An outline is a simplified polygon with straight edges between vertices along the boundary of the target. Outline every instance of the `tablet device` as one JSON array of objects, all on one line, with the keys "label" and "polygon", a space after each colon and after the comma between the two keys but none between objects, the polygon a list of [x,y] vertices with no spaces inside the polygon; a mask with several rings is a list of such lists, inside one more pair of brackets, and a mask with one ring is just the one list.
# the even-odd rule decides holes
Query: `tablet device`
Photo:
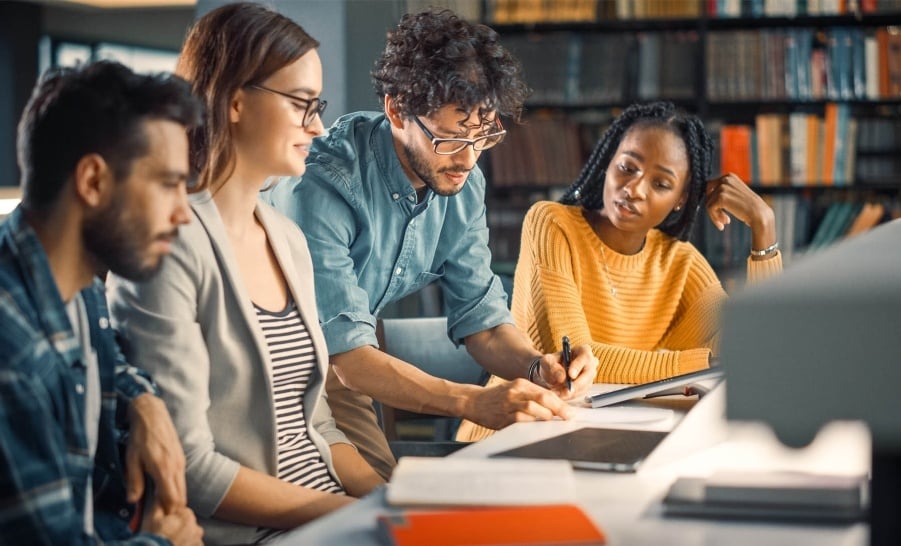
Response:
[{"label": "tablet device", "polygon": [[585,427],[557,436],[494,454],[491,457],[521,457],[541,459],[567,459],[575,469],[581,469],[620,472],[634,472],[644,460],[666,436],[666,432]]},{"label": "tablet device", "polygon": [[658,396],[670,394],[681,394],[680,387],[686,387],[698,382],[714,379],[719,381],[724,375],[724,370],[720,367],[715,367],[642,384],[630,386],[617,390],[585,397],[585,401],[595,408],[604,407],[637,398]]}]

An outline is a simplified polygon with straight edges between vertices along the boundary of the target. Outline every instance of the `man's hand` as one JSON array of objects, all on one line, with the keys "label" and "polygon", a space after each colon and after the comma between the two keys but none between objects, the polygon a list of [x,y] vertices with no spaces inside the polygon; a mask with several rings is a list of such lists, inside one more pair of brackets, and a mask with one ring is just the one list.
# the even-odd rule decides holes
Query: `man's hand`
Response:
[{"label": "man's hand", "polygon": [[492,429],[500,429],[515,422],[547,420],[557,417],[568,419],[571,415],[571,407],[553,392],[521,378],[510,381],[505,381],[501,384],[486,387],[469,401],[464,417],[476,423]]},{"label": "man's hand", "polygon": [[153,479],[156,487],[156,497],[160,507],[166,514],[171,514],[187,505],[185,474],[185,456],[176,431],[164,402],[153,394],[142,394],[133,400],[129,407],[130,431],[126,454],[126,470],[128,485],[128,502],[139,502],[145,490],[145,471]]},{"label": "man's hand", "polygon": [[[564,366],[562,353],[557,353],[544,355],[536,372],[533,377],[534,382],[551,390],[564,400],[572,399],[585,394],[594,382],[597,372],[598,360],[593,354],[589,345],[580,345],[571,350],[571,361],[568,372]],[[570,392],[566,384],[567,376],[572,380],[572,392]]]},{"label": "man's hand", "polygon": [[162,536],[169,540],[175,546],[202,546],[203,529],[197,524],[194,513],[188,508],[183,506],[167,512],[155,501],[152,508],[144,521],[142,531]]}]

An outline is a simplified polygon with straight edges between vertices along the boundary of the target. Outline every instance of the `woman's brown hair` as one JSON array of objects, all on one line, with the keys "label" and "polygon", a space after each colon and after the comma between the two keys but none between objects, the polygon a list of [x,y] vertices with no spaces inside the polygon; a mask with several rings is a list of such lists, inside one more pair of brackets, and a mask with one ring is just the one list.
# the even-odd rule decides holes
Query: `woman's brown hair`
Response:
[{"label": "woman's brown hair", "polygon": [[206,119],[202,127],[190,131],[191,167],[198,174],[196,186],[191,191],[201,191],[228,177],[234,168],[234,153],[229,125],[228,109],[231,100],[239,89],[262,82],[282,68],[292,63],[319,44],[294,21],[261,4],[240,2],[222,6],[206,14],[192,26],[177,62],[176,73],[190,82],[193,92],[205,103]]}]

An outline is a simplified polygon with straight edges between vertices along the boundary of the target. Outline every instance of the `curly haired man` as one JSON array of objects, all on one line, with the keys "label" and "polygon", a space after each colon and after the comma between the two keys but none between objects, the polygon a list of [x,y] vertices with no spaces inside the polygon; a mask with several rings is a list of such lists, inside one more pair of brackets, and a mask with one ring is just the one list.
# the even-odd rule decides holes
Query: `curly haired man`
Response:
[{"label": "curly haired man", "polygon": [[[501,115],[517,121],[529,90],[521,78],[521,64],[498,42],[498,35],[486,26],[465,22],[448,10],[405,15],[389,36],[372,76],[384,112],[358,112],[341,117],[326,136],[313,141],[304,177],[277,186],[272,194],[273,203],[302,226],[313,256],[318,307],[330,354],[329,402],[339,426],[380,474],[387,477],[395,463],[373,409],[372,398],[395,408],[466,418],[495,430],[517,421],[570,416],[565,400],[583,393],[592,382],[597,364],[587,347],[576,348],[567,374],[560,354],[542,355],[513,324],[500,281],[491,271],[485,204],[485,180],[476,162],[482,152],[502,142],[505,134]],[[428,375],[415,366],[378,350],[376,319],[385,306],[435,281],[441,284],[448,321],[448,337],[461,344],[487,371],[513,381],[497,387],[457,384]]]}]

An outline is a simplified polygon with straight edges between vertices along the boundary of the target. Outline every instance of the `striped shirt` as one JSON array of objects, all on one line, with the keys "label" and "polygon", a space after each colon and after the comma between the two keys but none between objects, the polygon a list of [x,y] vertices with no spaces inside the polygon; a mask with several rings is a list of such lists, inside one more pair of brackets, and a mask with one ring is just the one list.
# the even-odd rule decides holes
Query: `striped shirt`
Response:
[{"label": "striped shirt", "polygon": [[[253,304],[266,340],[272,363],[272,386],[277,428],[278,478],[296,485],[326,492],[343,494],[343,490],[330,473],[319,451],[308,435],[304,409],[303,396],[316,369],[316,354],[308,331],[294,301],[290,300],[284,311],[274,312],[263,309]],[[276,534],[273,530],[262,529],[258,539],[269,539]]]}]

